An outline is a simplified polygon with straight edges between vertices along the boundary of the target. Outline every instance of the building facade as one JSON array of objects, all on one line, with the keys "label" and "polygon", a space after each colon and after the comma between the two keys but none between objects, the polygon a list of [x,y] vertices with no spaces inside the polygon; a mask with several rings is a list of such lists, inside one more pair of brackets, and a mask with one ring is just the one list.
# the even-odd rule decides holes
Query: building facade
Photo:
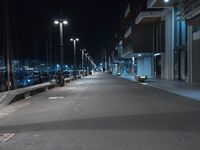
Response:
[{"label": "building facade", "polygon": [[164,63],[165,72],[163,77],[164,79],[183,80],[189,82],[200,82],[200,72],[198,68],[200,64],[199,57],[200,59],[199,45],[200,47],[200,34],[199,30],[200,20],[200,0],[167,0],[169,1],[163,0],[147,0],[147,8],[155,9],[159,8],[163,9],[161,17],[165,22],[165,59]]},{"label": "building facade", "polygon": [[115,49],[117,52],[119,62],[122,74],[126,70],[134,75],[147,75],[148,77],[159,78],[169,80],[182,80],[188,82],[200,82],[200,69],[199,71],[200,62],[200,0],[143,0],[139,2],[134,2],[130,0],[125,0],[126,6],[124,9],[123,19],[121,21],[121,38],[116,43]]}]

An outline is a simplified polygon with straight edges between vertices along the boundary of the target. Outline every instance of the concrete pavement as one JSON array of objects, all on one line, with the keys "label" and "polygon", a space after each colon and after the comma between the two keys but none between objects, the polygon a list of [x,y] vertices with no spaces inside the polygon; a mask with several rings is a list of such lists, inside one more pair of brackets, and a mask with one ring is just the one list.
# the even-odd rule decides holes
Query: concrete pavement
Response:
[{"label": "concrete pavement", "polygon": [[[132,82],[106,74],[96,74],[68,84],[64,87],[54,89],[19,102],[15,103],[16,107],[19,105],[24,106],[17,109],[4,117],[0,119],[0,136],[4,133],[10,133],[15,135],[5,142],[0,142],[0,150],[53,150],[57,149],[62,150],[145,150],[199,150],[200,145],[199,141],[200,137],[200,103],[196,101],[154,88],[144,86],[136,82]],[[27,102],[30,104],[22,105]]]}]

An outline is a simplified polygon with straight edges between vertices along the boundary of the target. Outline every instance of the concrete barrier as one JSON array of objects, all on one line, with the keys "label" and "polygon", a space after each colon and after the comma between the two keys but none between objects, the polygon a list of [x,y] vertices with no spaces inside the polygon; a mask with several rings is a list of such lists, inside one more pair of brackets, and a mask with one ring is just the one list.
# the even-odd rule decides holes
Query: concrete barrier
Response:
[{"label": "concrete barrier", "polygon": [[74,79],[70,77],[68,78],[66,78],[64,79],[65,83],[68,83],[72,81]]},{"label": "concrete barrier", "polygon": [[41,84],[28,87],[20,89],[18,89],[4,93],[5,94],[6,94],[3,99],[0,100],[0,108],[10,104],[19,100],[27,98],[35,95],[42,92],[46,91],[55,87],[56,87],[56,84],[54,83],[43,83],[45,84]]},{"label": "concrete barrier", "polygon": [[[11,91],[7,92],[9,91],[2,93],[0,93],[0,109],[10,104],[19,100],[28,98],[35,95],[48,90],[53,88],[57,86],[57,82],[53,80],[51,81],[50,82],[36,85],[24,88],[18,89]],[[66,78],[64,79],[66,83],[68,83],[74,80],[73,77],[69,77],[71,78]],[[81,77],[81,75],[77,75],[77,79],[80,79]]]}]

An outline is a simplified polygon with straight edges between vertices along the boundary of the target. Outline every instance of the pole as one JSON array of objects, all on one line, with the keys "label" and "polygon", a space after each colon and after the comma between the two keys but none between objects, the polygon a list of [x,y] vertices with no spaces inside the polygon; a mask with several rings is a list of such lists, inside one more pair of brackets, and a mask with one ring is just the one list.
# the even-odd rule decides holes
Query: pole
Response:
[{"label": "pole", "polygon": [[76,40],[72,41],[74,42],[74,78],[76,81]]},{"label": "pole", "polygon": [[51,35],[52,37],[51,31],[51,27],[49,25],[49,66],[52,67],[52,38]]},{"label": "pole", "polygon": [[63,25],[64,24],[60,23],[60,50],[61,64],[61,73],[63,70]]},{"label": "pole", "polygon": [[63,86],[64,84],[64,79],[63,64],[63,23],[58,24],[60,25],[60,53],[61,63],[60,61],[61,65],[61,69],[60,80],[60,86]]},{"label": "pole", "polygon": [[85,54],[85,63],[86,73],[86,77],[88,75],[87,68],[87,55],[89,54]]},{"label": "pole", "polygon": [[84,71],[84,67],[83,69],[84,65],[84,50],[82,50],[82,72]]},{"label": "pole", "polygon": [[9,18],[8,9],[9,3],[8,5],[8,0],[5,0],[4,3],[5,19],[5,27],[6,35],[5,33],[6,39],[6,59],[7,75],[7,81],[6,86],[7,84],[7,89],[8,91],[12,90],[10,88],[11,77],[10,79],[10,31],[9,26],[10,28],[9,23]]},{"label": "pole", "polygon": [[49,47],[48,43],[49,44],[47,39],[46,44],[46,51],[47,59],[46,57],[47,65],[47,70],[49,66],[49,59],[48,61],[49,57]]},{"label": "pole", "polygon": [[86,51],[86,49],[81,49],[82,55],[82,72],[84,76],[84,51]]},{"label": "pole", "polygon": [[105,51],[105,72],[107,69],[107,57],[106,48]]}]

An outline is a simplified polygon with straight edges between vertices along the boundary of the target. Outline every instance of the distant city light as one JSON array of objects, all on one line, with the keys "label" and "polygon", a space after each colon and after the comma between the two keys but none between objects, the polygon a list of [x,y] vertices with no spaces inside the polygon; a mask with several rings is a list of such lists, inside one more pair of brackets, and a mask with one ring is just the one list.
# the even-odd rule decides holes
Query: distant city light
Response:
[{"label": "distant city light", "polygon": [[140,57],[143,55],[139,54],[137,55]]}]

